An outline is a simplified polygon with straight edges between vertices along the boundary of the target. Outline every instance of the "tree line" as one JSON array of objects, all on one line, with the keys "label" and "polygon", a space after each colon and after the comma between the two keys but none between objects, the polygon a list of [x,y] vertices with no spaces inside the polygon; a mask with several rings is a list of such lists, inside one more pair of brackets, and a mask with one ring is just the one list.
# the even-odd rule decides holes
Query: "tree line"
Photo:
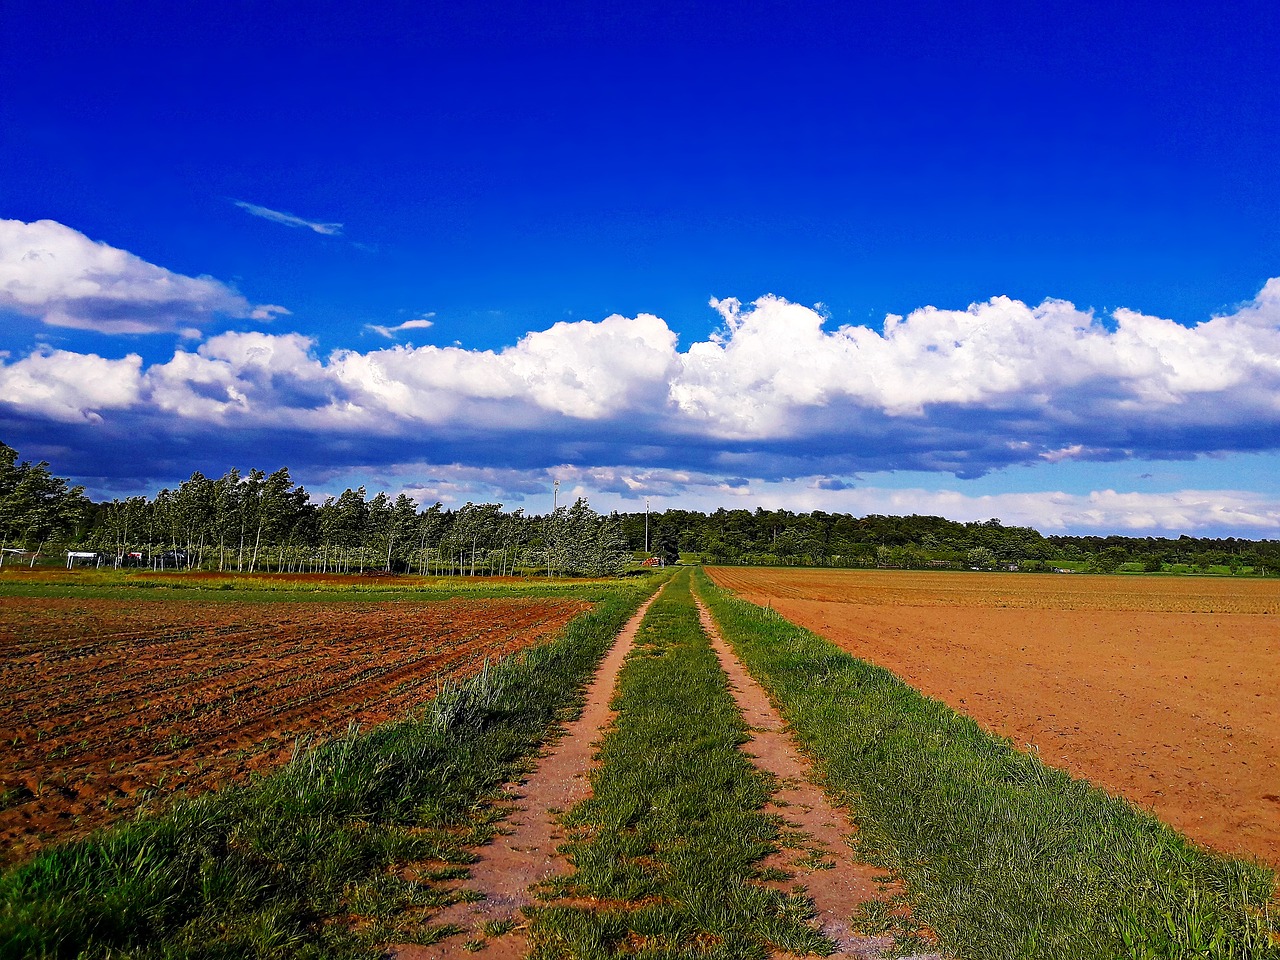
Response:
[{"label": "tree line", "polygon": [[[1229,538],[1090,536],[1045,536],[1032,527],[1005,525],[998,519],[962,523],[935,516],[863,516],[817,511],[806,513],[758,508],[705,512],[670,510],[649,517],[649,544],[654,550],[696,556],[706,562],[723,564],[836,567],[885,567],[907,569],[950,568],[1016,569],[1031,572],[1065,568],[1084,571],[1113,572],[1119,570],[1271,573],[1280,571],[1280,541]],[[639,512],[621,515],[622,529],[633,549],[644,544],[646,514]]]},{"label": "tree line", "polygon": [[17,451],[0,441],[0,565],[18,555],[32,554],[33,560],[51,541],[73,539],[91,505],[81,486],[69,486],[67,479],[52,476],[47,462],[19,461]]},{"label": "tree line", "polygon": [[407,495],[369,494],[363,485],[316,503],[304,487],[295,484],[286,467],[271,473],[233,469],[214,479],[197,472],[177,486],[160,490],[154,497],[137,496],[97,503],[49,472],[47,463],[20,463],[11,447],[0,443],[0,532],[11,558],[19,553],[33,564],[48,547],[89,552],[110,565],[229,572],[358,573],[376,571],[444,575],[510,575],[520,572],[601,576],[623,572],[633,561],[616,518],[599,516],[583,498],[543,516],[527,516],[522,509],[504,513],[500,504],[484,503],[446,509],[438,502],[424,509]]},{"label": "tree line", "polygon": [[722,564],[906,568],[969,567],[1038,570],[1061,568],[1107,572],[1123,569],[1272,573],[1280,570],[1280,541],[1193,537],[1045,536],[1032,527],[1006,526],[997,519],[964,523],[933,516],[863,516],[815,511],[720,509],[711,513],[672,509],[646,516],[643,511],[599,516],[583,499],[540,516],[486,502],[447,510],[439,502],[424,508],[406,495],[371,494],[362,486],[318,502],[282,468],[274,472],[230,470],[216,479],[199,474],[157,494],[93,503],[79,487],[51,474],[48,464],[19,461],[16,451],[0,442],[0,561],[20,555],[31,561],[60,549],[89,550],[116,564],[227,571],[337,572],[396,571],[435,575],[508,575],[520,572],[603,575],[625,569],[636,555],[653,554],[672,564],[683,555]]}]

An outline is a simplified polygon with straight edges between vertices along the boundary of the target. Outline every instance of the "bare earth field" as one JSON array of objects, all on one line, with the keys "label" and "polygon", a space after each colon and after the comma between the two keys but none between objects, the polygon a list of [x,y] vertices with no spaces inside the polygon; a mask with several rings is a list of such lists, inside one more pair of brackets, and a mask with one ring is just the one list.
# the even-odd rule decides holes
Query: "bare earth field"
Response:
[{"label": "bare earth field", "polygon": [[1250,855],[1280,867],[1280,582],[1239,579],[711,568],[713,580],[835,642],[854,655],[887,668],[919,690],[974,718],[985,728],[1038,750],[1044,760],[1132,800],[1198,841],[1225,853]]},{"label": "bare earth field", "polygon": [[0,862],[24,858],[47,841],[77,836],[120,816],[148,798],[181,789],[204,790],[266,770],[288,758],[297,737],[337,733],[353,722],[365,726],[396,718],[434,692],[442,678],[470,676],[486,659],[503,656],[546,639],[590,604],[579,601],[518,598],[385,603],[138,601],[6,597],[0,607]]}]

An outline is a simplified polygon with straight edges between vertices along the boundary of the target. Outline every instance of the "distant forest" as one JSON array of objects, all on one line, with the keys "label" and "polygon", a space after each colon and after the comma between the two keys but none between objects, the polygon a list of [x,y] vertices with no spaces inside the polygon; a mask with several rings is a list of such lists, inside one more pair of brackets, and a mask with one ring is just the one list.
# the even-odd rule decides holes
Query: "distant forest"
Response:
[{"label": "distant forest", "polygon": [[[1095,572],[1134,571],[1269,575],[1280,570],[1280,541],[1230,538],[1091,536],[1044,536],[1032,527],[1005,526],[997,519],[964,523],[933,516],[855,516],[836,513],[722,509],[710,514],[672,509],[650,518],[651,539],[661,547],[668,543],[707,562],[728,564],[898,568],[905,569],[952,568],[1011,569],[1030,572],[1058,569]],[[623,534],[632,546],[643,542],[644,513],[621,514]]]},{"label": "distant forest", "polygon": [[643,512],[596,514],[583,499],[541,516],[503,510],[500,504],[420,505],[405,495],[369,494],[363,486],[317,502],[282,468],[272,473],[232,470],[215,479],[198,474],[153,496],[94,502],[43,463],[22,462],[14,449],[0,442],[0,562],[60,562],[68,550],[96,554],[93,562],[117,565],[230,571],[349,572],[382,571],[464,575],[533,573],[602,575],[622,572],[648,553],[670,564],[680,559],[727,564],[858,567],[1174,572],[1269,576],[1280,569],[1280,541],[1189,537],[1045,536],[1030,527],[1005,526],[998,520],[962,523],[931,516],[855,516],[834,513],[720,509],[711,514],[673,509],[647,516]]}]

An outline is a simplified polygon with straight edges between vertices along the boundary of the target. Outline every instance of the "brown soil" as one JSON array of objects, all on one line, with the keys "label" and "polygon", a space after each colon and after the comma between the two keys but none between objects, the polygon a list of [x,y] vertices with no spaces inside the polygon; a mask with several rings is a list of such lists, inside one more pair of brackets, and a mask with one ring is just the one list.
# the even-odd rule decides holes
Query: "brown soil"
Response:
[{"label": "brown soil", "polygon": [[855,655],[889,669],[920,690],[973,717],[986,728],[1039,751],[1043,760],[1128,798],[1200,842],[1227,853],[1253,856],[1280,866],[1280,615],[1280,583],[1256,580],[857,571],[818,571],[720,568],[710,571],[717,582],[828,638]]},{"label": "brown soil", "polygon": [[[586,693],[582,714],[568,726],[524,782],[507,786],[506,793],[514,799],[513,809],[492,843],[476,851],[477,857],[464,888],[482,895],[483,900],[453,904],[431,917],[433,926],[457,926],[464,932],[429,945],[396,945],[388,950],[395,960],[429,960],[478,952],[493,960],[515,960],[528,954],[527,925],[523,922],[522,908],[533,903],[531,888],[557,874],[568,873],[570,864],[557,851],[566,838],[557,816],[591,795],[589,779],[599,737],[612,723],[613,714],[609,706],[624,661],[653,598],[648,599],[629,620],[602,661]],[[515,926],[506,934],[495,938],[484,935],[485,924],[514,922]]]},{"label": "brown soil", "polygon": [[750,675],[722,637],[707,607],[698,599],[699,617],[729,682],[729,688],[753,735],[744,749],[758,768],[776,777],[779,785],[765,812],[782,817],[788,829],[798,834],[791,843],[761,862],[761,868],[779,867],[795,879],[774,884],[789,891],[799,882],[814,904],[816,925],[836,946],[836,956],[879,958],[894,945],[892,936],[866,936],[851,929],[849,919],[859,905],[871,900],[887,901],[904,891],[886,872],[859,861],[852,854],[850,839],[857,829],[842,813],[838,813],[815,782],[812,766],[799,750],[765,691]]},{"label": "brown soil", "polygon": [[396,718],[434,692],[441,679],[473,674],[486,658],[496,658],[540,642],[589,605],[574,600],[502,599],[385,603],[239,603],[9,598],[0,609],[0,862],[25,858],[46,842],[83,835],[152,798],[162,799],[178,790],[206,790],[272,768],[290,756],[297,738],[330,735],[352,723],[368,725]]}]

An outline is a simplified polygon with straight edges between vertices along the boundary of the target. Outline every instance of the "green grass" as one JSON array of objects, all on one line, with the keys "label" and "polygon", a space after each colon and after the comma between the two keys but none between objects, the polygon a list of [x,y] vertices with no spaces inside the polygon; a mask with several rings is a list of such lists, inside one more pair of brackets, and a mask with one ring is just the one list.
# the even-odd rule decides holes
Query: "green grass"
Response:
[{"label": "green grass", "polygon": [[187,600],[246,603],[306,601],[320,602],[511,598],[509,597],[600,599],[616,592],[620,581],[531,578],[527,580],[501,580],[465,577],[364,579],[353,575],[345,582],[308,581],[283,575],[244,575],[230,574],[214,577],[191,577],[180,573],[155,575],[147,571],[81,571],[30,579],[0,576],[0,597],[119,599],[135,602]]},{"label": "green grass", "polygon": [[650,609],[621,675],[616,700],[618,723],[602,744],[600,767],[592,777],[593,795],[564,818],[576,838],[566,847],[577,871],[551,886],[554,897],[589,898],[590,903],[549,904],[533,910],[535,958],[600,958],[633,955],[646,958],[764,958],[772,948],[799,953],[828,952],[833,946],[810,928],[811,903],[803,896],[789,895],[752,883],[758,861],[777,845],[778,821],[760,811],[774,788],[770,778],[756,770],[739,748],[748,734],[698,620],[689,590],[689,572],[680,572]]},{"label": "green grass", "polygon": [[725,635],[753,675],[766,687],[825,777],[828,790],[858,818],[860,851],[905,878],[915,918],[932,926],[946,948],[967,959],[1033,957],[1081,960],[1119,958],[1279,958],[1273,874],[1260,866],[1207,853],[1147,813],[1048,766],[938,702],[919,694],[887,671],[860,661],[773,613],[720,591],[699,571],[699,585]]},{"label": "green grass", "polygon": [[46,850],[29,863],[0,874],[0,957],[270,957],[375,956],[375,945],[390,940],[431,940],[442,933],[428,924],[431,910],[451,897],[440,884],[473,857],[467,850],[488,837],[495,814],[486,800],[521,770],[555,724],[580,708],[582,687],[620,627],[655,585],[649,580],[613,586],[591,611],[573,620],[556,640],[497,664],[466,683],[450,685],[407,720],[300,749],[292,762],[265,780],[174,804],[164,815],[136,820],[78,842]]}]

